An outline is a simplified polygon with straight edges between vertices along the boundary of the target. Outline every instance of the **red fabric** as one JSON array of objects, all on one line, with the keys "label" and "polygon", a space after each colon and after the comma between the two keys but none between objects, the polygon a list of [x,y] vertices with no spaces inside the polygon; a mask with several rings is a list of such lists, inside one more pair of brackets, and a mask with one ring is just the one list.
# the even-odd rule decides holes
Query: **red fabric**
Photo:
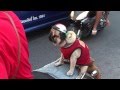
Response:
[{"label": "red fabric", "polygon": [[78,39],[76,39],[76,40],[73,44],[73,45],[67,48],[61,48],[61,52],[62,52],[65,59],[70,60],[71,53],[72,54],[76,49],[80,48],[81,50],[81,56],[77,59],[77,63],[75,64],[82,65],[89,65],[91,62],[90,58],[89,49],[87,45],[85,45],[85,49],[82,45],[81,46]]},{"label": "red fabric", "polygon": [[[15,73],[16,67],[17,69],[18,61],[17,63],[18,59],[18,41],[16,35],[16,34],[12,25],[9,19],[4,13],[0,12],[0,79],[4,79],[4,78],[8,79],[12,78],[12,77]],[[33,77],[32,73],[32,69],[29,61],[29,57],[28,44],[27,39],[25,34],[24,29],[18,17],[11,11],[6,11],[13,19],[16,26],[18,30],[19,36],[20,34],[21,49],[20,66],[18,70],[18,72],[16,76],[17,79],[32,79]]]}]

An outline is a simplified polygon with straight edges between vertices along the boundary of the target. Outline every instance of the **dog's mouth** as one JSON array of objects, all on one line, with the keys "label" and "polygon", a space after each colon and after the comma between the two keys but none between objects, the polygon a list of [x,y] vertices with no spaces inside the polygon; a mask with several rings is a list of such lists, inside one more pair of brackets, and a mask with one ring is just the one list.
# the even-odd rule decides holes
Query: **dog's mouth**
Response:
[{"label": "dog's mouth", "polygon": [[63,42],[61,41],[58,43],[57,42],[57,38],[59,38],[59,36],[57,35],[53,35],[51,32],[49,35],[49,41],[53,42],[54,44],[61,44]]},{"label": "dog's mouth", "polygon": [[57,41],[55,39],[56,36],[53,36],[51,32],[49,35],[49,41],[52,41],[50,42],[56,43]]},{"label": "dog's mouth", "polygon": [[62,47],[63,41],[62,41],[58,43],[57,44],[57,40],[56,43],[53,43],[54,46],[58,46]]}]

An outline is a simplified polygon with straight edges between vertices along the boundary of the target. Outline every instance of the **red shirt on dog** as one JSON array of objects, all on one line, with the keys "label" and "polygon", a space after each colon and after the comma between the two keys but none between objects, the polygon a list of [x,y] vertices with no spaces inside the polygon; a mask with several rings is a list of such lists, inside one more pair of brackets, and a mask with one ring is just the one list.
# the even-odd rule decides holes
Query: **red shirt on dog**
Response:
[{"label": "red shirt on dog", "polygon": [[89,49],[87,45],[86,44],[84,48],[80,43],[78,39],[76,39],[76,40],[71,46],[67,48],[63,48],[62,46],[61,51],[64,57],[64,59],[70,60],[71,55],[74,51],[75,50],[79,48],[81,49],[81,56],[77,59],[77,63],[75,64],[80,65],[87,65],[91,64],[92,60],[91,62],[90,56]]}]

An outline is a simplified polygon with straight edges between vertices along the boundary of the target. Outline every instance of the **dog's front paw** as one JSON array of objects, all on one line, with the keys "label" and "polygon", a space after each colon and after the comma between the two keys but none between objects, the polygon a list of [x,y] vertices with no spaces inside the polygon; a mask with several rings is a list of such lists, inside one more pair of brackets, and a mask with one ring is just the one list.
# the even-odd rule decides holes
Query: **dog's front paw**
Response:
[{"label": "dog's front paw", "polygon": [[55,65],[56,67],[61,65],[64,64],[60,62],[56,62]]},{"label": "dog's front paw", "polygon": [[67,73],[68,77],[69,76],[73,75],[73,71],[71,70],[70,69]]}]

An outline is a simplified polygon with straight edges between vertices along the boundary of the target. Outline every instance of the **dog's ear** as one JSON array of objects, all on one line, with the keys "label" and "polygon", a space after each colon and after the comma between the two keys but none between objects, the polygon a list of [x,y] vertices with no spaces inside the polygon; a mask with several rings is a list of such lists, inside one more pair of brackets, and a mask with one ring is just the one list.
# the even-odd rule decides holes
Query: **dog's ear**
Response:
[{"label": "dog's ear", "polygon": [[76,35],[74,31],[68,31],[66,34],[66,42],[69,43],[74,43],[76,39]]}]

